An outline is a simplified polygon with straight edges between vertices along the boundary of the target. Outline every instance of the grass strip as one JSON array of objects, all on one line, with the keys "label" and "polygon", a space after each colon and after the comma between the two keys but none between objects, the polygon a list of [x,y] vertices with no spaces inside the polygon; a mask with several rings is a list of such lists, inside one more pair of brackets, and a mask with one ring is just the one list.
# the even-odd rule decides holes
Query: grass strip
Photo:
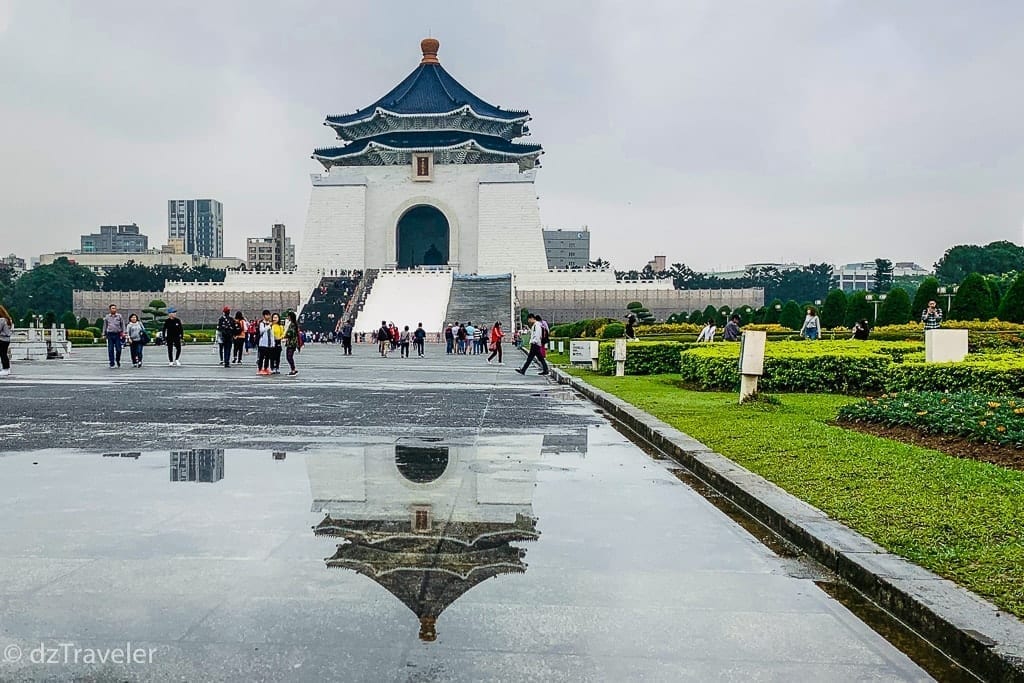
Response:
[{"label": "grass strip", "polygon": [[779,396],[779,403],[756,402],[738,406],[736,394],[680,390],[677,376],[661,375],[616,378],[572,368],[568,371],[652,414],[809,503],[891,551],[972,590],[1006,610],[1024,618],[1024,473],[842,428],[832,423],[841,407],[857,400],[851,397],[823,394],[792,394]]}]

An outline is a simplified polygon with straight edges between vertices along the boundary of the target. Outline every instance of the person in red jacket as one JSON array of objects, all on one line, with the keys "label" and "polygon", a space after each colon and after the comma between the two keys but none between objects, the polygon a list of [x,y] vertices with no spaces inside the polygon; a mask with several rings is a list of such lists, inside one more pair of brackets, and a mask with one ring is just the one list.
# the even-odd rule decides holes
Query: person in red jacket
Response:
[{"label": "person in red jacket", "polygon": [[490,332],[489,347],[491,352],[486,361],[490,364],[495,357],[497,357],[499,365],[503,365],[502,344],[504,334],[502,330],[500,321],[495,323]]}]

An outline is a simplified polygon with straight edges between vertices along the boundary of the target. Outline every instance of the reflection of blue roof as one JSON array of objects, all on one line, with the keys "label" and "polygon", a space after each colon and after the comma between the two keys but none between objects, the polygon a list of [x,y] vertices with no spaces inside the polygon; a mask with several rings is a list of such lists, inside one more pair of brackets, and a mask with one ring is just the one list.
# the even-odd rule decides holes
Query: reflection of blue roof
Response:
[{"label": "reflection of blue roof", "polygon": [[314,158],[333,159],[356,156],[364,152],[372,145],[394,149],[417,151],[429,151],[438,149],[458,147],[472,143],[484,150],[495,153],[512,156],[523,156],[542,153],[542,145],[512,143],[499,137],[461,131],[418,131],[416,132],[395,132],[363,138],[343,147],[322,148],[315,150]]},{"label": "reflection of blue roof", "polygon": [[448,113],[468,106],[478,117],[495,119],[508,122],[529,120],[529,113],[525,111],[513,111],[501,109],[484,101],[469,91],[457,81],[439,63],[422,63],[392,90],[374,103],[351,114],[328,116],[326,120],[328,124],[347,125],[372,118],[379,108],[395,114],[407,116]]}]

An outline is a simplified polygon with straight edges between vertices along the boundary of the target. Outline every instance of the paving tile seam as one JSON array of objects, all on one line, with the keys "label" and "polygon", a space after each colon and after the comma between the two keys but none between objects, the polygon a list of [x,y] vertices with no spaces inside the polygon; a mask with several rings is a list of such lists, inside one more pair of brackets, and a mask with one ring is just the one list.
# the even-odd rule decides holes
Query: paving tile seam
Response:
[{"label": "paving tile seam", "polygon": [[[557,383],[568,385],[626,425],[635,434],[666,453],[749,514],[837,574],[923,638],[985,680],[1024,681],[1024,622],[988,603],[983,598],[884,549],[879,552],[852,552],[824,533],[825,529],[862,547],[874,542],[675,428],[619,398],[562,371],[552,369]],[[939,592],[926,601],[903,586],[907,579],[920,581],[925,577]],[[906,572],[889,576],[876,573],[865,559],[885,558]],[[805,524],[814,521],[821,529]]]}]

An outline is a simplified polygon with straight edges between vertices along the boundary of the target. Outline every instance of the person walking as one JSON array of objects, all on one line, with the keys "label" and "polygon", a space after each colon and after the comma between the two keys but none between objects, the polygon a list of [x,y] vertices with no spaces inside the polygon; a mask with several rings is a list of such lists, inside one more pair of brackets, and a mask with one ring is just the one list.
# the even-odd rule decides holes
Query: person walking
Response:
[{"label": "person walking", "polygon": [[263,310],[262,315],[262,319],[258,325],[257,343],[258,359],[258,375],[271,375],[270,369],[271,357],[274,345],[273,327],[270,310]]},{"label": "person walking", "polygon": [[284,326],[281,321],[280,314],[274,313],[271,318],[272,330],[274,341],[274,345],[272,348],[270,369],[272,374],[280,374],[280,362],[282,354],[284,334]]},{"label": "person walking", "polygon": [[233,339],[233,349],[232,362],[239,365],[242,361],[243,350],[245,345],[248,331],[248,324],[242,312],[238,310],[235,315],[236,332]]},{"label": "person walking", "polygon": [[870,326],[866,318],[857,321],[853,328],[851,339],[863,341],[869,339],[870,330]]},{"label": "person walking", "polygon": [[352,356],[352,344],[353,324],[351,319],[348,319],[341,325],[340,330],[341,339],[343,350],[343,355]]},{"label": "person walking", "polygon": [[698,336],[696,340],[697,343],[703,343],[705,342],[710,343],[714,341],[715,336],[717,329],[712,320],[708,319]]},{"label": "person walking", "polygon": [[390,349],[391,337],[390,330],[386,321],[382,320],[381,326],[377,332],[377,337],[380,356],[386,358]]},{"label": "person walking", "polygon": [[821,324],[815,307],[809,307],[802,327],[800,333],[801,337],[811,340],[818,340]]},{"label": "person walking", "polygon": [[504,335],[500,321],[497,321],[490,331],[489,346],[491,352],[486,361],[490,364],[495,357],[497,357],[498,365],[503,365],[502,343]]},{"label": "person walking", "polygon": [[182,322],[176,315],[176,308],[172,307],[168,309],[168,316],[165,320],[162,330],[163,338],[167,348],[168,362],[168,366],[180,366],[180,358],[182,346],[183,335],[184,335]]},{"label": "person walking", "polygon": [[740,341],[741,332],[739,324],[740,320],[740,316],[737,314],[733,314],[725,326],[723,334],[723,340],[726,341],[736,342]]},{"label": "person walking", "polygon": [[230,368],[234,341],[237,332],[235,319],[230,315],[231,310],[229,306],[224,306],[222,310],[222,315],[219,319],[217,325],[217,331],[220,347],[220,363],[226,368]]},{"label": "person walking", "polygon": [[526,361],[522,367],[515,371],[524,376],[527,370],[535,359],[539,361],[542,369],[539,375],[545,376],[549,374],[548,366],[544,357],[543,336],[543,328],[540,322],[532,312],[528,317],[528,322],[530,326],[530,348]]},{"label": "person walking", "polygon": [[13,330],[13,320],[6,308],[0,305],[0,376],[8,376],[11,374],[10,355],[10,346]]},{"label": "person walking", "polygon": [[935,301],[928,301],[927,308],[922,311],[921,320],[924,324],[925,330],[936,329],[940,327],[943,317],[942,309],[938,308]]},{"label": "person walking", "polygon": [[133,368],[141,368],[143,360],[143,348],[147,340],[146,329],[134,312],[129,317],[126,332],[129,344]]},{"label": "person walking", "polygon": [[422,322],[420,322],[413,334],[413,341],[419,358],[424,358],[424,346],[426,334]]},{"label": "person walking", "polygon": [[447,323],[444,329],[444,337],[446,345],[446,355],[452,355],[454,352],[454,338],[453,325]]},{"label": "person walking", "polygon": [[121,354],[126,332],[126,324],[116,305],[111,304],[108,309],[108,315],[104,318],[101,332],[107,341],[109,368],[120,367]]},{"label": "person walking", "polygon": [[302,343],[302,338],[295,312],[290,311],[287,313],[284,334],[284,342],[286,350],[286,358],[290,368],[289,376],[294,376],[298,374],[295,363],[294,358],[295,353],[301,349]]},{"label": "person walking", "polygon": [[409,353],[411,341],[411,333],[408,325],[406,325],[402,331],[399,338],[400,356],[402,358],[409,358]]}]

